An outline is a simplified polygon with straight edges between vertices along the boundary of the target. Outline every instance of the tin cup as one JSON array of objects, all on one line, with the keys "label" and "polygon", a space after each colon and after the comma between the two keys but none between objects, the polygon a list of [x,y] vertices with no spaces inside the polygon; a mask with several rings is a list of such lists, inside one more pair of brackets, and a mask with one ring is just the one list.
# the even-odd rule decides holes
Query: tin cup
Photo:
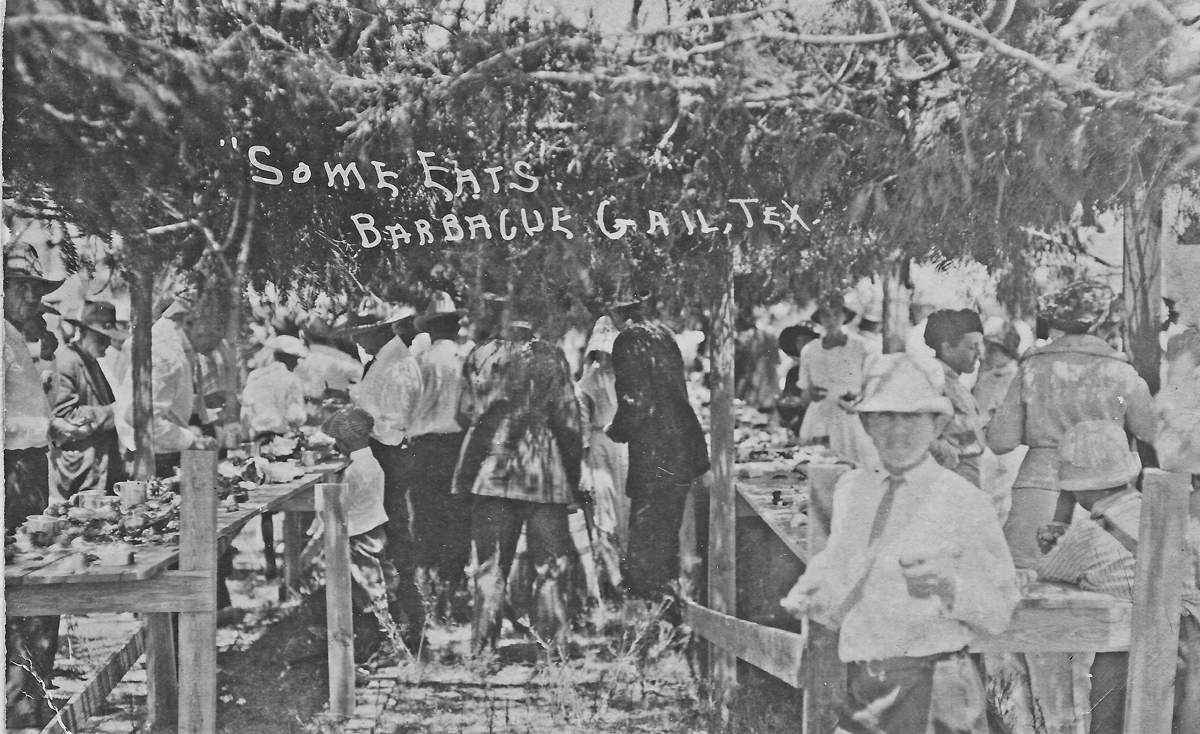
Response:
[{"label": "tin cup", "polygon": [[67,522],[61,518],[40,514],[38,515],[32,515],[26,518],[25,523],[30,534],[42,534],[46,537],[53,538],[66,528]]},{"label": "tin cup", "polygon": [[82,490],[72,496],[71,500],[76,506],[93,510],[99,510],[107,508],[109,504],[105,490],[94,489],[92,490]]},{"label": "tin cup", "polygon": [[300,459],[301,465],[308,467],[315,466],[318,462],[318,455],[316,451],[311,449],[306,449],[301,452]]},{"label": "tin cup", "polygon": [[115,483],[115,489],[120,501],[121,510],[128,510],[133,508],[146,502],[148,494],[148,482],[142,481],[124,481]]}]

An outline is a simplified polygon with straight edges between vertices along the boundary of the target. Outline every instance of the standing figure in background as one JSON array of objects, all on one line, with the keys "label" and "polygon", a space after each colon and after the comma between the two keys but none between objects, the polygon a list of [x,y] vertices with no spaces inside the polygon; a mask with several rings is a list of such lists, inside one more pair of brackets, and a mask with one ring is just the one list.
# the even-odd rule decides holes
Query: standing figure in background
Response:
[{"label": "standing figure in background", "polygon": [[1160,420],[1159,433],[1154,445],[1162,469],[1193,474],[1193,487],[1200,489],[1200,295],[1192,293],[1180,299],[1178,303],[1179,326],[1167,342],[1163,386],[1156,399]]},{"label": "standing figure in background", "polygon": [[614,418],[617,410],[616,384],[612,361],[612,348],[618,333],[609,317],[603,316],[596,321],[586,348],[582,375],[575,386],[581,404],[585,455],[581,489],[592,501],[593,546],[602,566],[606,580],[612,589],[618,591],[622,588],[621,562],[627,549],[630,502],[625,490],[629,461],[627,447],[612,440],[604,431]]},{"label": "standing figure in background", "polygon": [[[1115,297],[1110,287],[1094,281],[1078,281],[1039,300],[1039,310],[1050,330],[1051,342],[1026,352],[1006,396],[987,427],[987,445],[1000,457],[1022,444],[1029,447],[1013,485],[1011,511],[1003,529],[1017,568],[1033,568],[1042,560],[1036,537],[1039,529],[1048,522],[1070,522],[1075,502],[1070,492],[1060,492],[1058,447],[1062,438],[1075,424],[1092,420],[1110,420],[1144,441],[1154,440],[1157,419],[1148,387],[1126,358],[1092,331],[1108,321]],[[1072,656],[1062,653],[1030,653],[1025,655],[1035,705],[1041,710],[1048,734],[1066,734],[1073,731],[1074,721],[1087,704],[1080,691],[1075,691]]]},{"label": "standing figure in background", "polygon": [[738,316],[737,331],[735,338],[735,397],[752,407],[764,412],[773,410],[778,394],[777,372],[778,364],[777,338],[759,325],[752,309],[748,309]]},{"label": "standing figure in background", "polygon": [[411,532],[408,493],[413,457],[408,442],[408,429],[421,383],[419,366],[402,339],[396,335],[384,344],[383,335],[392,333],[390,324],[360,325],[355,335],[361,347],[375,357],[365,366],[363,379],[349,391],[352,402],[370,415],[373,421],[369,447],[385,473],[384,506],[388,518],[387,531],[389,552],[398,577],[397,598],[407,627],[404,642],[411,650],[419,647],[424,634],[425,618],[424,604],[417,586],[415,555]]},{"label": "standing figure in background", "polygon": [[274,355],[271,362],[250,372],[247,378],[241,401],[241,418],[250,437],[255,440],[269,439],[277,435],[287,435],[305,423],[307,416],[303,387],[294,370],[307,353],[307,349],[301,340],[293,336],[274,336],[266,341],[263,347]]},{"label": "standing figure in background", "polygon": [[48,393],[53,411],[51,422],[51,462],[58,494],[64,500],[85,489],[111,490],[114,483],[124,478],[122,454],[114,422],[114,393],[98,361],[114,338],[125,339],[129,334],[116,328],[115,306],[108,301],[85,302],[80,319],[67,319],[78,328],[78,339],[57,351]]},{"label": "standing figure in background", "polygon": [[877,462],[874,450],[851,406],[859,397],[864,367],[870,352],[867,343],[856,335],[844,333],[843,324],[855,316],[853,311],[845,307],[841,295],[834,294],[825,298],[812,316],[824,328],[822,339],[812,341],[801,350],[798,378],[798,385],[809,402],[799,433],[800,443],[816,443],[828,445],[831,451],[843,460],[861,466],[875,466]]},{"label": "standing figure in background", "polygon": [[799,360],[801,352],[806,345],[820,336],[815,325],[810,322],[804,322],[786,327],[781,331],[779,339],[779,349],[796,361],[786,373],[781,394],[777,402],[776,408],[780,418],[780,424],[797,434],[802,424],[809,402],[804,390],[799,384]]},{"label": "standing figure in background", "polygon": [[[5,248],[3,269],[4,347],[3,457],[5,485],[4,521],[6,534],[16,529],[30,516],[44,512],[49,500],[48,438],[51,418],[51,410],[32,356],[26,347],[23,333],[33,321],[42,321],[39,305],[42,298],[63,283],[45,278],[36,251],[29,245],[16,242]],[[6,673],[6,717],[9,728],[42,728],[54,713],[46,699],[45,687],[52,686],[53,665],[58,646],[59,616],[37,616],[33,617],[5,617]]]},{"label": "standing figure in background", "polygon": [[[928,317],[925,332],[925,342],[934,352],[938,363],[944,373],[945,394],[954,408],[953,416],[933,445],[932,452],[939,464],[954,471],[977,487],[983,489],[980,468],[980,460],[984,452],[984,420],[973,394],[960,383],[961,375],[973,373],[979,363],[983,342],[983,327],[979,314],[969,309],[936,311]],[[998,508],[1007,505],[1005,501],[998,503]]]},{"label": "standing figure in background", "polygon": [[532,336],[532,327],[524,320],[511,320],[505,341],[510,355],[497,376],[500,383],[489,404],[470,427],[454,475],[455,491],[472,495],[472,536],[478,556],[471,649],[477,652],[494,647],[500,631],[509,575],[522,528],[526,530],[529,556],[537,572],[532,591],[536,602],[534,621],[545,637],[565,646],[568,629],[565,576],[570,567],[572,548],[568,525],[569,505],[578,504],[582,454],[580,415],[567,362],[560,348]]},{"label": "standing figure in background", "polygon": [[[646,319],[644,298],[623,298],[611,305],[610,314],[619,333],[614,341],[612,358],[618,407],[606,433],[614,441],[628,444],[629,462],[626,489],[630,499],[629,542],[625,575],[630,594],[652,601],[676,596],[670,585],[679,579],[679,534],[686,502],[695,480],[708,471],[710,464],[704,435],[687,396],[682,358],[670,329]],[[696,512],[707,514],[706,503],[696,502]],[[704,522],[697,527],[698,533],[708,525]],[[698,538],[699,543],[706,546],[706,538]],[[677,620],[677,608],[670,613]]]},{"label": "standing figure in background", "polygon": [[465,434],[457,419],[458,408],[464,387],[463,362],[457,341],[461,319],[467,312],[456,307],[451,296],[442,290],[433,294],[427,312],[416,318],[414,324],[418,332],[428,334],[430,345],[415,357],[420,373],[420,388],[415,398],[409,432],[412,455],[411,480],[408,484],[412,515],[413,540],[416,548],[418,573],[426,576],[435,617],[441,621],[453,615],[459,621],[466,621],[465,569],[470,557],[470,515],[469,498],[452,494],[452,479]]}]

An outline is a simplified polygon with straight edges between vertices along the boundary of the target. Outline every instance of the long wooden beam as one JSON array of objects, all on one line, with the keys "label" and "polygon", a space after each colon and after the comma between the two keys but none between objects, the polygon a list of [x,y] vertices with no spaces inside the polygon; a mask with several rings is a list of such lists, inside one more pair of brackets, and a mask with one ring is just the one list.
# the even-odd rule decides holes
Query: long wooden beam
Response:
[{"label": "long wooden beam", "polygon": [[51,721],[41,730],[40,734],[69,734],[77,729],[94,713],[102,708],[107,695],[111,692],[146,649],[147,632],[145,627],[139,627],[120,649],[113,653],[86,685],[84,689],[72,696]]},{"label": "long wooden beam", "polygon": [[801,667],[806,639],[801,635],[788,631],[765,626],[737,618],[688,601],[684,609],[684,620],[695,632],[718,648],[732,656],[745,661],[797,688],[802,686]]}]

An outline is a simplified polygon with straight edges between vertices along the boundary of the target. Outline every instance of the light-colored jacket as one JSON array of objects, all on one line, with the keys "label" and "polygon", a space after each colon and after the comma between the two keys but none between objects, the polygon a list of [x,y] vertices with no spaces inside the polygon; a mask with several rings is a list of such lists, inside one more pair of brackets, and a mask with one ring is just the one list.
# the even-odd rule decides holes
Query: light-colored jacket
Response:
[{"label": "light-colored jacket", "polygon": [[1117,352],[1101,339],[1091,335],[1065,335],[1044,346],[1032,350],[1022,359],[1019,372],[987,429],[987,444],[996,454],[1004,454],[1025,443],[1029,448],[1013,488],[1058,489],[1058,442],[1066,431],[1078,423],[1089,420],[1109,420],[1119,423],[1140,440],[1154,441],[1157,419],[1148,387],[1123,355]]}]

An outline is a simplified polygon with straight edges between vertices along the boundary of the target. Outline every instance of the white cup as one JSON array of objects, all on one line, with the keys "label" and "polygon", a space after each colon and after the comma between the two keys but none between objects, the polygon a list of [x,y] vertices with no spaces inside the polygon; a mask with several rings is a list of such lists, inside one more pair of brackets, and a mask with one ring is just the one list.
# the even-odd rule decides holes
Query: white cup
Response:
[{"label": "white cup", "polygon": [[146,502],[148,491],[148,482],[142,481],[123,481],[115,483],[115,489],[117,494],[120,499],[121,509],[128,510]]}]

